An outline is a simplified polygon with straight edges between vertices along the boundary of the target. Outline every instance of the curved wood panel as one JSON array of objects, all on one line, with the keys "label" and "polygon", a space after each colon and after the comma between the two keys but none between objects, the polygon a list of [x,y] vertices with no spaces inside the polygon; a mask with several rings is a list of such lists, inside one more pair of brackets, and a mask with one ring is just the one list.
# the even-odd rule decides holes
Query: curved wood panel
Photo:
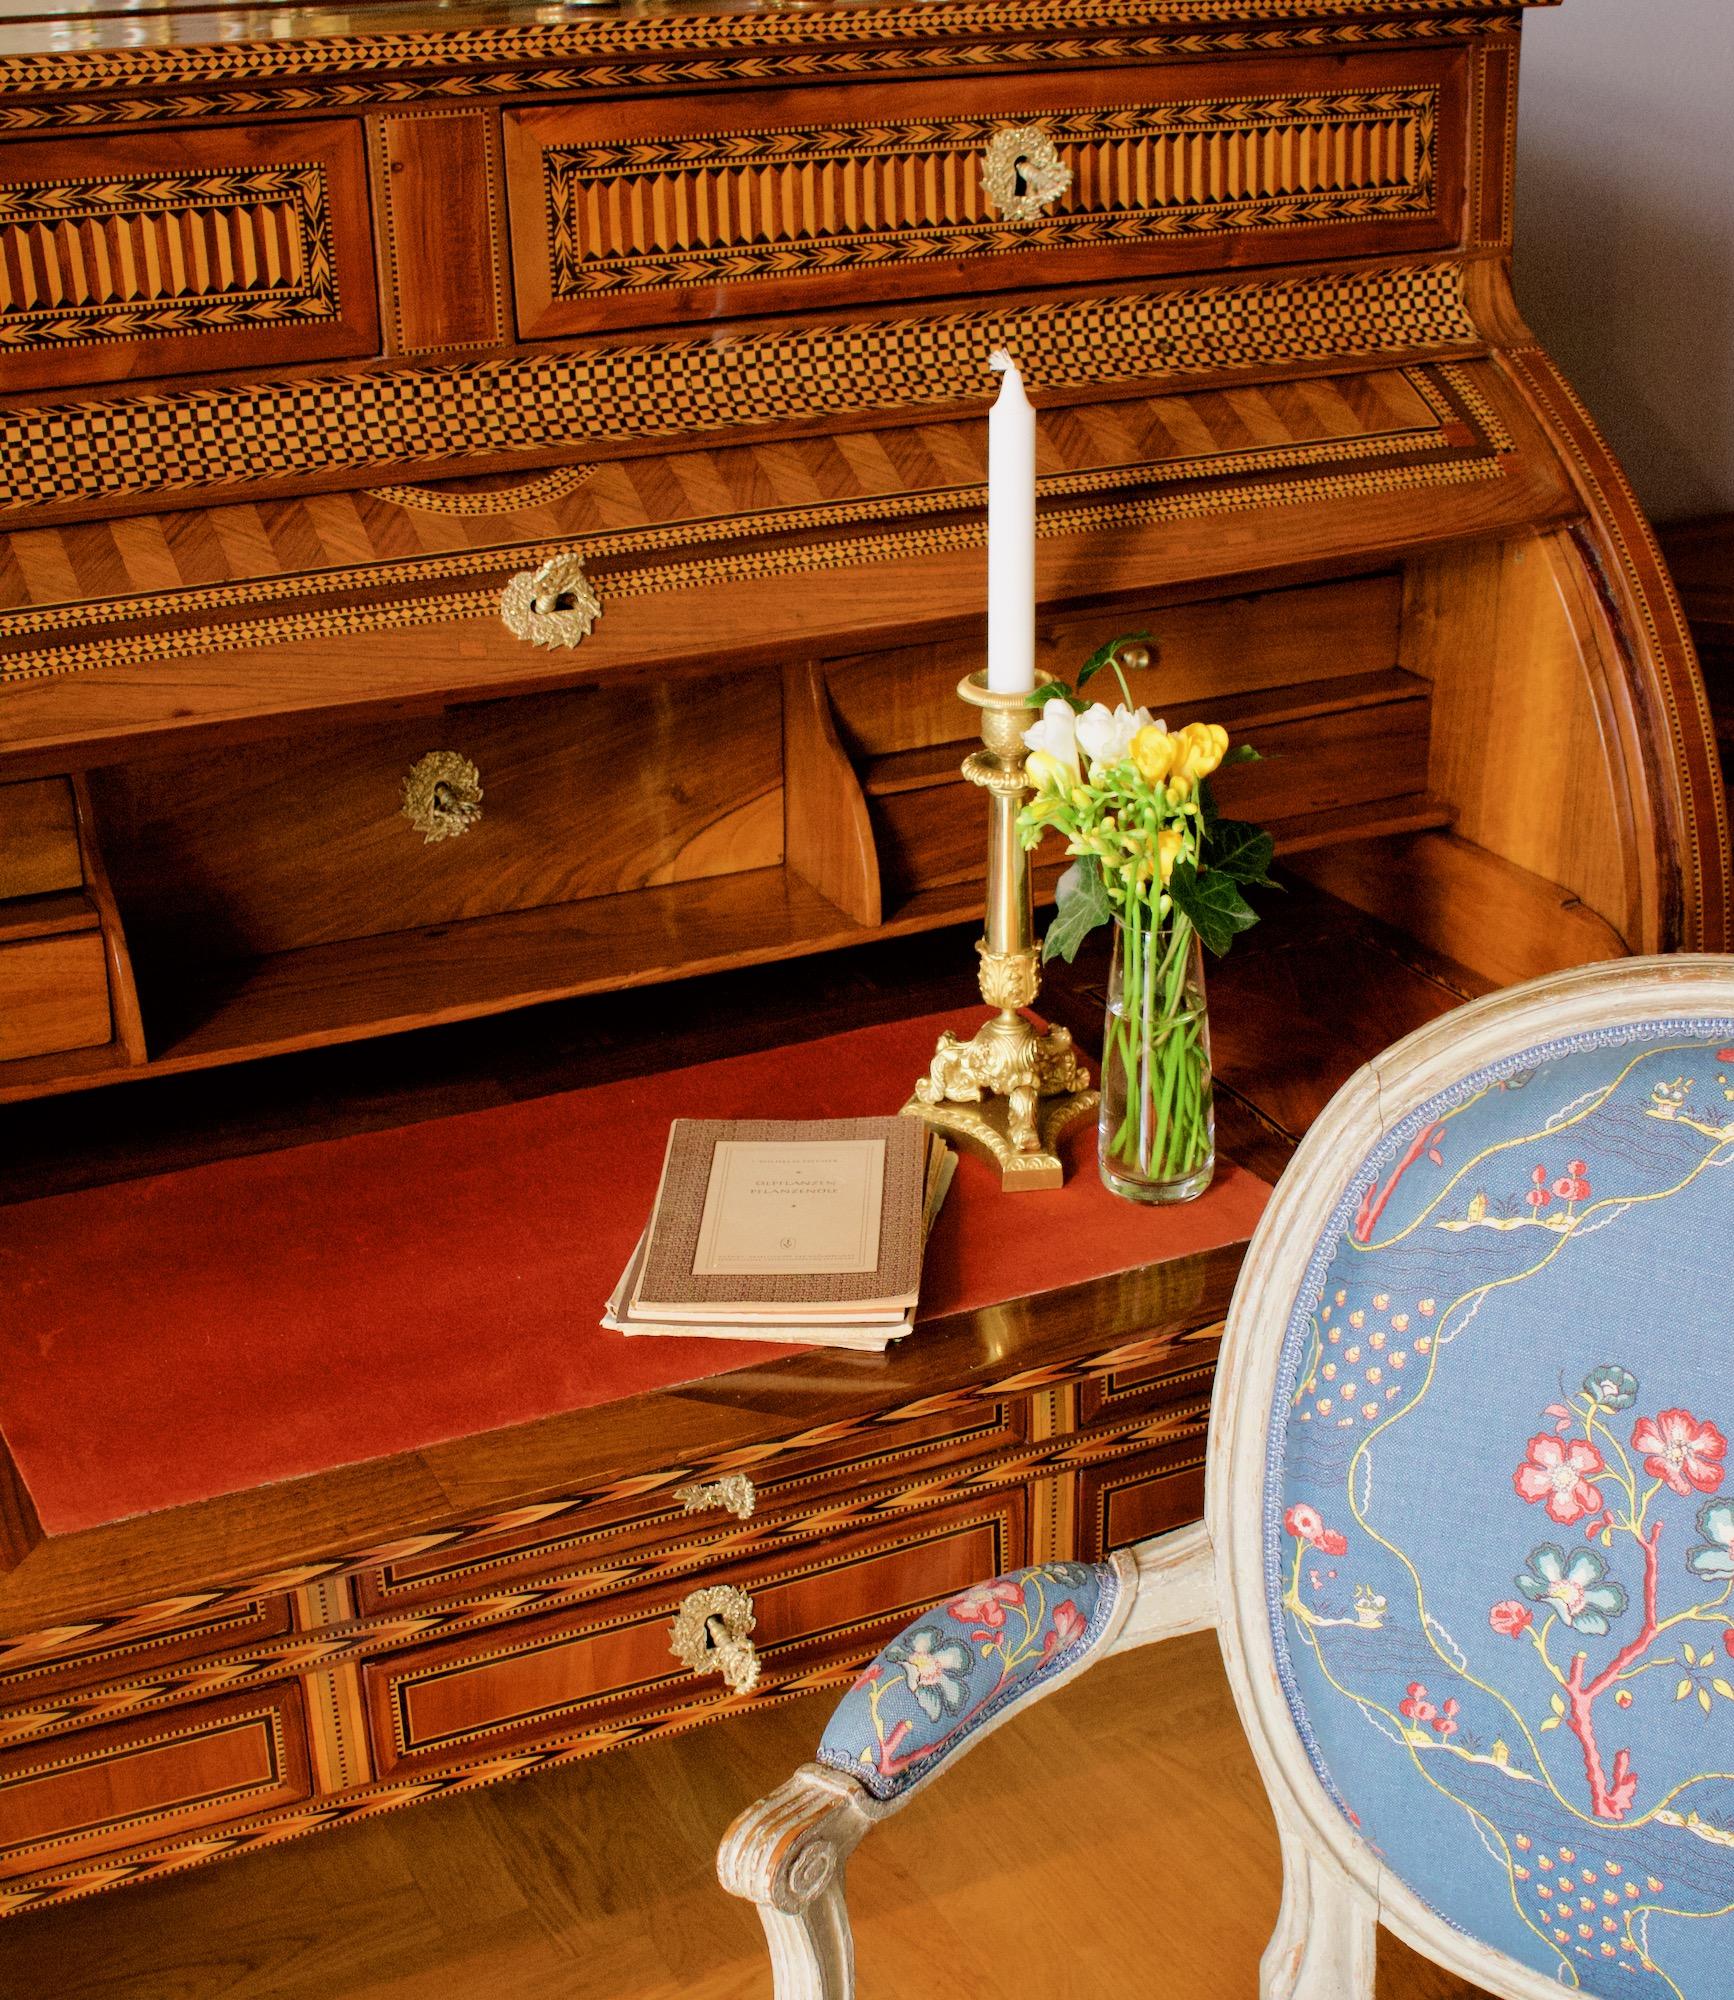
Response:
[{"label": "curved wood panel", "polygon": [[1555,439],[1587,514],[1581,541],[1586,570],[1618,631],[1632,702],[1636,755],[1642,760],[1657,831],[1656,880],[1633,947],[1642,950],[1723,950],[1733,935],[1734,899],[1728,813],[1712,719],[1689,629],[1655,537],[1618,462],[1575,393],[1539,344],[1510,350],[1506,359],[1538,417]]}]

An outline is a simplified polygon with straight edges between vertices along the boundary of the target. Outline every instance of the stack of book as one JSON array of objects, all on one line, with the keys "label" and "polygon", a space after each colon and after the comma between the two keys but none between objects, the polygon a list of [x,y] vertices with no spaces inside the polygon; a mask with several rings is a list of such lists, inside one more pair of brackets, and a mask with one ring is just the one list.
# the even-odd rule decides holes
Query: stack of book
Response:
[{"label": "stack of book", "polygon": [[943,1140],[916,1118],[894,1117],[823,1121],[673,1121],[654,1211],[603,1317],[603,1326],[630,1335],[730,1338],[879,1350],[912,1331],[926,1243],[949,1187],[956,1161]]}]

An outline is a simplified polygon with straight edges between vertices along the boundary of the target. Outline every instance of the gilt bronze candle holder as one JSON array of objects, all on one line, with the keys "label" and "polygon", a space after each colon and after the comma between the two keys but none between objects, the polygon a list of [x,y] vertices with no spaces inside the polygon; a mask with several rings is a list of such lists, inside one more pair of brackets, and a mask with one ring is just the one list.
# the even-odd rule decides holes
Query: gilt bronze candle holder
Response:
[{"label": "gilt bronze candle holder", "polygon": [[967,1043],[948,1030],[941,1036],[930,1068],[903,1109],[998,1166],[1005,1191],[1056,1189],[1064,1183],[1057,1145],[1071,1126],[1093,1114],[1099,1098],[1065,1028],[1039,1029],[1020,1011],[1033,1003],[1040,985],[1039,945],[1034,936],[1029,859],[1017,836],[1016,820],[1027,786],[1023,732],[1031,714],[1024,695],[990,692],[982,671],[959,682],[960,697],[979,711],[983,748],[963,761],[963,776],[990,794],[985,934],[977,943],[981,998],[999,1012]]}]

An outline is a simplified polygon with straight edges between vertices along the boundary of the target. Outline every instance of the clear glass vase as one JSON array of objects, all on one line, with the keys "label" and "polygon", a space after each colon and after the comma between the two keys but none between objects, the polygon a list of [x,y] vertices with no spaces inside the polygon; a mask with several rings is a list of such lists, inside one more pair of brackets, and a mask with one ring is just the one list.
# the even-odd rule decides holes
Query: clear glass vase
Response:
[{"label": "clear glass vase", "polygon": [[1129,1199],[1147,1203],[1182,1202],[1196,1197],[1210,1184],[1215,1166],[1214,1119],[1209,1030],[1201,946],[1192,925],[1172,916],[1163,922],[1116,922],[1104,1033],[1099,1140],[1100,1173],[1108,1188]]}]

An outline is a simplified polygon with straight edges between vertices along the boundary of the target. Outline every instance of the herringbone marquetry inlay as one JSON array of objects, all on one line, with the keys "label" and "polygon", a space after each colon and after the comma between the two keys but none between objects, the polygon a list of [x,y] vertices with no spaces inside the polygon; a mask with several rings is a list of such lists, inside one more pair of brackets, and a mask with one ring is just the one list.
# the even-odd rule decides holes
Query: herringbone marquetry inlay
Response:
[{"label": "herringbone marquetry inlay", "polygon": [[313,162],[184,173],[141,174],[0,186],[0,352],[90,341],[261,327],[336,317],[338,306],[324,168]]},{"label": "herringbone marquetry inlay", "polygon": [[982,162],[996,130],[1022,117],[819,127],[546,148],[544,155],[552,280],[555,297],[830,271],[925,258],[1132,242],[1169,236],[1432,214],[1437,92],[1419,88],[1332,96],[1232,99],[1061,112],[1030,119],[1051,137],[1072,181],[1049,215],[1021,225],[999,219],[983,188]]}]

